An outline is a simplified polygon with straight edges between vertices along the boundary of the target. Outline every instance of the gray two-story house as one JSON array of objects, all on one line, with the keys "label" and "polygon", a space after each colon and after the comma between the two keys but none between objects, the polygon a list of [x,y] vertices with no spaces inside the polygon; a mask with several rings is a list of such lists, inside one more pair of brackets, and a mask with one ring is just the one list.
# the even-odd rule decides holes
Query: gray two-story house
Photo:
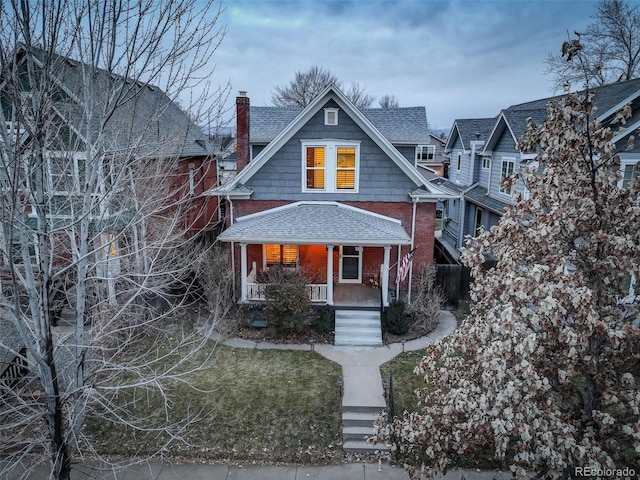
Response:
[{"label": "gray two-story house", "polygon": [[[535,159],[537,153],[521,151],[517,144],[526,129],[526,119],[530,118],[537,124],[545,120],[549,102],[561,99],[563,95],[511,106],[501,111],[495,119],[456,120],[445,148],[451,162],[448,180],[432,180],[440,185],[461,192],[461,200],[449,200],[444,204],[442,233],[435,247],[450,261],[457,261],[465,236],[475,236],[481,226],[487,229],[498,223],[506,206],[514,202],[517,191],[527,197],[527,190],[521,181],[508,188],[502,185],[502,181]],[[614,138],[621,160],[622,186],[628,183],[630,179],[638,175],[636,165],[640,159],[640,145],[627,150],[628,139],[640,126],[640,78],[599,87],[594,99],[597,120],[606,124],[625,104],[632,103],[633,115],[627,122],[627,128]]]}]

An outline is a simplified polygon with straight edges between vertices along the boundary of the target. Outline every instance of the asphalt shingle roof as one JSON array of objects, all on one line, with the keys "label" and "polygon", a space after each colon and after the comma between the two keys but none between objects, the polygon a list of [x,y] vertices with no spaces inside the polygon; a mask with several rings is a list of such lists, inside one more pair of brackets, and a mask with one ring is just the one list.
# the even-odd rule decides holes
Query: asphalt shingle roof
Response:
[{"label": "asphalt shingle roof", "polygon": [[287,206],[266,211],[239,219],[218,237],[221,241],[233,241],[255,243],[310,244],[350,244],[363,245],[410,244],[411,239],[400,223],[366,211],[334,202],[298,202]]},{"label": "asphalt shingle roof", "polygon": [[[390,109],[364,109],[360,111],[380,132],[390,143],[400,143],[423,144],[430,143],[426,113],[425,107],[405,107]],[[298,108],[284,107],[250,106],[250,138],[252,142],[261,143],[268,143],[286,127],[303,110]]]},{"label": "asphalt shingle roof", "polygon": [[455,122],[457,126],[461,140],[466,150],[471,149],[471,141],[486,141],[491,132],[496,120],[495,118],[478,118],[474,119],[456,119]]},{"label": "asphalt shingle roof", "polygon": [[501,215],[504,213],[504,210],[509,204],[487,195],[487,189],[480,186],[476,186],[464,194],[465,199],[470,200],[470,201],[495,212]]},{"label": "asphalt shingle roof", "polygon": [[[87,65],[64,57],[57,56],[55,73],[68,96],[55,105],[69,123],[85,138],[89,135],[95,140],[98,131],[102,131],[106,148],[115,151],[130,150],[134,148],[137,155],[154,157],[175,156],[199,156],[213,153],[213,147],[200,127],[196,125],[184,111],[161,90],[155,86],[134,81]],[[107,119],[104,128],[100,125],[105,119],[101,112],[110,110],[108,106],[118,95],[119,91],[121,95],[111,117]],[[88,107],[97,113],[88,128],[85,116],[85,106],[82,102],[91,99],[92,104]],[[94,73],[94,80],[91,93],[86,91],[87,86],[83,78],[89,74]]]}]

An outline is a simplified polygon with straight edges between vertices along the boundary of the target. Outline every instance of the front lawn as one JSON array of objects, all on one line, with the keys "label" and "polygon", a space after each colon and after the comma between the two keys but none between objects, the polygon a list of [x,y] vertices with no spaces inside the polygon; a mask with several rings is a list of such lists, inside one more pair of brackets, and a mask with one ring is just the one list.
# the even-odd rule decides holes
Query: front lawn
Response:
[{"label": "front lawn", "polygon": [[[183,418],[189,412],[201,412],[202,418],[187,427],[182,435],[188,443],[175,443],[166,454],[169,458],[180,460],[215,461],[228,460],[244,462],[269,463],[277,462],[315,464],[335,462],[342,458],[340,427],[341,400],[337,382],[341,375],[341,367],[311,351],[296,351],[237,349],[219,345],[206,369],[191,379],[202,392],[196,391],[184,385],[176,385],[173,393],[175,402],[171,410],[172,420]],[[121,426],[112,426],[95,419],[88,419],[87,429],[98,436],[98,448],[101,453],[116,456],[144,455],[156,451],[166,438],[142,434]],[[150,412],[161,398],[154,397],[145,409]]]}]

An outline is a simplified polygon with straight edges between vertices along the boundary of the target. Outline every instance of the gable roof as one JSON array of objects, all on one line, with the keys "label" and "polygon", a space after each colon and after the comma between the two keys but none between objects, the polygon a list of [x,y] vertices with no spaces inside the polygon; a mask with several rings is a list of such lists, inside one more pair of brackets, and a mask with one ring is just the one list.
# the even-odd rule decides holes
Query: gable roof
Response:
[{"label": "gable roof", "polygon": [[219,235],[218,240],[252,243],[313,244],[353,244],[362,245],[411,244],[411,239],[399,220],[336,202],[308,202],[302,201],[237,218],[233,224]]},{"label": "gable roof", "polygon": [[[407,107],[387,109],[378,108],[374,109],[365,109],[359,110],[378,130],[388,141],[394,144],[421,144],[430,143],[425,106]],[[273,140],[287,125],[291,123],[303,109],[295,107],[284,107],[250,106],[250,143],[267,143]]]},{"label": "gable roof", "polygon": [[[213,146],[201,128],[194,123],[187,114],[158,87],[133,80],[56,54],[53,60],[55,67],[52,71],[55,83],[68,96],[54,104],[60,115],[79,138],[86,142],[88,138],[96,138],[99,131],[103,136],[105,147],[110,151],[119,151],[135,149],[137,155],[152,157],[200,156],[213,154]],[[86,110],[104,111],[115,98],[118,102],[108,120],[99,114],[87,125]],[[43,51],[33,50],[30,54],[36,65],[42,66]],[[92,90],[90,93],[84,78],[93,74]],[[24,51],[16,55],[19,60],[29,52]],[[92,101],[90,105],[84,104],[88,100]]]},{"label": "gable roof", "polygon": [[482,141],[488,138],[492,127],[496,120],[495,117],[491,118],[459,119],[455,120],[450,134],[445,145],[445,152],[450,152],[455,144],[457,138],[460,138],[465,150],[471,150],[471,141]]},{"label": "gable roof", "polygon": [[[350,116],[354,121],[381,149],[402,171],[417,187],[427,187],[415,197],[426,200],[449,198],[452,193],[435,185],[430,184],[375,126],[334,84],[330,84],[306,107],[298,112],[294,119],[283,128],[251,162],[231,181],[223,186],[210,189],[206,194],[211,195],[233,195],[237,193],[244,197],[250,196],[246,190],[237,191],[240,187],[266,164],[273,155],[292,138],[295,133],[299,130],[330,100],[336,102],[343,112]],[[393,119],[389,124],[394,124]],[[284,113],[281,118],[288,114]]]},{"label": "gable roof", "polygon": [[[564,99],[568,94],[554,96],[514,105],[502,110],[494,127],[489,140],[485,146],[485,151],[491,151],[506,128],[508,128],[515,143],[526,131],[526,118],[531,118],[536,125],[546,120],[548,103]],[[640,78],[606,85],[592,89],[596,92],[593,101],[596,111],[597,119],[603,121],[615,114],[618,110],[628,103],[640,97]],[[577,94],[584,94],[587,90],[581,90]],[[633,130],[629,128],[627,134]]]}]

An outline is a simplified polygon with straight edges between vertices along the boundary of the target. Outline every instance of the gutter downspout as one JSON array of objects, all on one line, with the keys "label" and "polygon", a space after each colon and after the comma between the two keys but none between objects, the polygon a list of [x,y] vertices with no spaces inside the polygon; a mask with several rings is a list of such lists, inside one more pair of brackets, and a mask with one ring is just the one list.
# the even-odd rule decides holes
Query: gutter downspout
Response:
[{"label": "gutter downspout", "polygon": [[[234,302],[237,302],[236,291],[235,262],[235,246],[233,240],[230,244],[231,264],[233,274],[232,277],[232,286],[233,298]],[[231,199],[229,195],[225,196],[229,204],[228,213],[230,217],[230,222],[229,226],[233,225],[233,204]]]}]

